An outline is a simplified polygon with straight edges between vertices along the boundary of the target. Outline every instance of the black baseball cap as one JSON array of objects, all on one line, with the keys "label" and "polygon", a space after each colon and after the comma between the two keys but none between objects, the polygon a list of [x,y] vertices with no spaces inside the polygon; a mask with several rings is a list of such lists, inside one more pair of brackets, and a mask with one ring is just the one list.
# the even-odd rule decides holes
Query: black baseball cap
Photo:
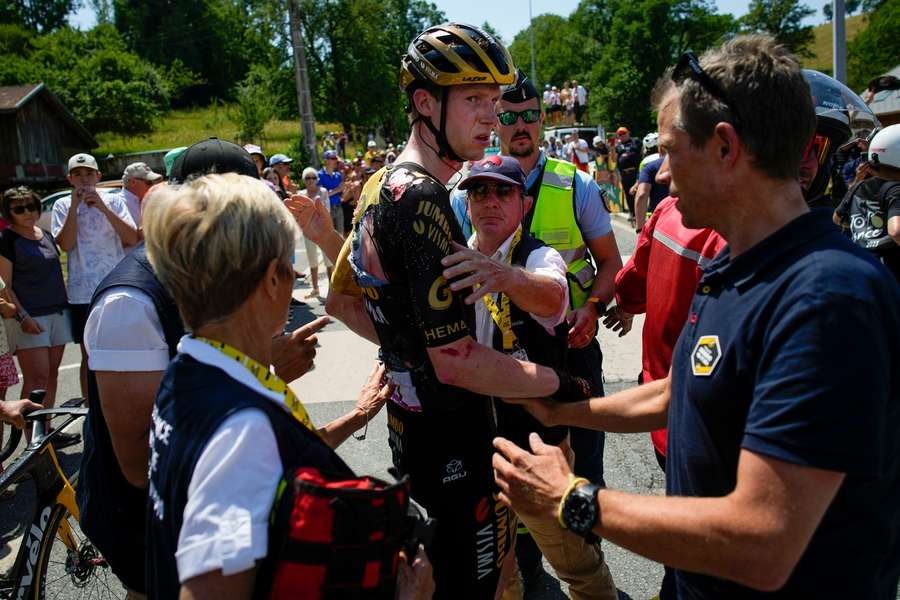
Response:
[{"label": "black baseball cap", "polygon": [[470,170],[469,175],[458,184],[459,189],[466,190],[478,181],[489,180],[514,185],[524,190],[526,177],[518,161],[511,156],[492,155],[474,163]]},{"label": "black baseball cap", "polygon": [[539,98],[538,92],[534,85],[521,69],[517,69],[516,79],[514,83],[502,88],[502,99],[508,102],[515,103],[521,103],[534,98]]},{"label": "black baseball cap", "polygon": [[242,147],[234,143],[213,137],[192,145],[180,156],[176,160],[172,168],[171,181],[175,183],[184,183],[190,179],[213,173],[235,173],[258,179],[259,175],[257,168],[250,154]]}]

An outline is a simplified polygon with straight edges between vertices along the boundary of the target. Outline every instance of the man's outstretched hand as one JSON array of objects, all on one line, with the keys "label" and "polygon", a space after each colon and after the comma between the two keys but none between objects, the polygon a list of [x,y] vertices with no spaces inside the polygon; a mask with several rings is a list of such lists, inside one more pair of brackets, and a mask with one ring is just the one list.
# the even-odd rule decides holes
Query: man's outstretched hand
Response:
[{"label": "man's outstretched hand", "polygon": [[318,197],[312,199],[303,193],[293,194],[285,203],[304,235],[314,243],[318,244],[325,239],[328,234],[334,231],[329,209]]}]

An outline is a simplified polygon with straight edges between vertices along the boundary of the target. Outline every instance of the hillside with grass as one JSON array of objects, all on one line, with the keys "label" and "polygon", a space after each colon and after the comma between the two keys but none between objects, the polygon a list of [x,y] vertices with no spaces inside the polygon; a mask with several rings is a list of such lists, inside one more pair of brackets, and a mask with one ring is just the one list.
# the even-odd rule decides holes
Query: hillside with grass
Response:
[{"label": "hillside with grass", "polygon": [[[821,71],[828,74],[832,74],[833,54],[833,44],[832,40],[833,32],[832,23],[828,22],[814,28],[815,40],[811,48],[814,57],[803,59],[803,66],[809,68]],[[857,34],[867,26],[867,16],[861,14],[848,17],[845,22],[846,36],[848,44],[854,39]]]},{"label": "hillside with grass", "polygon": [[[172,111],[163,116],[155,130],[151,134],[129,137],[108,133],[102,133],[97,136],[99,147],[94,153],[98,156],[117,155],[186,146],[200,140],[212,137],[236,141],[239,127],[230,116],[232,109],[229,105],[214,104],[208,107]],[[287,151],[290,144],[300,136],[301,126],[300,121],[271,120],[266,127],[262,137],[253,141],[263,147],[268,155]],[[317,123],[316,130],[319,141],[328,131],[337,131],[341,129],[340,125],[329,123]],[[350,151],[352,144],[347,147]]]}]

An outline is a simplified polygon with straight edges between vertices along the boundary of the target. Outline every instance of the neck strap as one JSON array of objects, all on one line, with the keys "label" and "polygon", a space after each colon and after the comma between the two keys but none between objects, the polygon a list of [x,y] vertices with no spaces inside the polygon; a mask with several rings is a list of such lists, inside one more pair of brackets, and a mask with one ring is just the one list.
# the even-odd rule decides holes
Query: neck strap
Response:
[{"label": "neck strap", "polygon": [[312,432],[321,437],[318,431],[313,424],[304,406],[284,381],[275,374],[267,367],[226,343],[198,336],[195,339],[208,345],[244,366],[257,380],[263,387],[282,396],[284,402],[295,419]]}]

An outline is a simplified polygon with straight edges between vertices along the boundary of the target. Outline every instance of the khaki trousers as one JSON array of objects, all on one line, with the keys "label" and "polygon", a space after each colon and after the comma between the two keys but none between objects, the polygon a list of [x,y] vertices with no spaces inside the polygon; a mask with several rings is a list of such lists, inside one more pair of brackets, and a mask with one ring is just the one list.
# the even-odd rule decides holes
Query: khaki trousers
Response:
[{"label": "khaki trousers", "polygon": [[[599,544],[590,544],[583,538],[561,527],[556,519],[537,519],[517,514],[518,519],[527,527],[535,542],[560,579],[568,584],[570,597],[574,600],[618,600],[617,590]],[[521,586],[515,576],[507,589],[503,600],[515,600],[522,597]],[[567,440],[558,445],[566,455],[570,468],[574,462],[574,455]]]}]

